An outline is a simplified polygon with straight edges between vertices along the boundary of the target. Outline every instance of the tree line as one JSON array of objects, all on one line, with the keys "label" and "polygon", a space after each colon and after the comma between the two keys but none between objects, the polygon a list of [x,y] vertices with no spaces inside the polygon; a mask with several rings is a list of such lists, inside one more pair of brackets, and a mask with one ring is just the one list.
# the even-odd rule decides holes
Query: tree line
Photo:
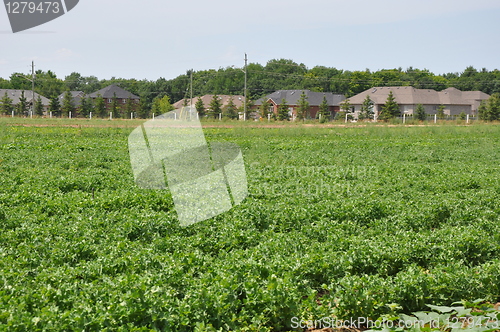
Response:
[{"label": "tree line", "polygon": [[[454,87],[463,91],[479,90],[489,94],[500,93],[500,71],[496,69],[490,71],[484,68],[479,70],[469,65],[463,72],[440,74],[435,74],[425,69],[408,68],[386,69],[375,71],[351,71],[323,66],[316,66],[310,69],[289,59],[272,59],[265,64],[251,63],[245,68],[248,76],[247,91],[249,101],[258,99],[277,90],[306,89],[313,91],[338,93],[350,97],[375,86],[412,86],[416,88],[425,88],[440,91],[449,87]],[[189,97],[190,85],[192,83],[194,96],[201,96],[206,94],[229,95],[244,95],[244,72],[239,68],[228,67],[198,71],[189,70],[184,74],[172,79],[143,80],[119,78],[99,79],[95,76],[84,76],[77,72],[72,73],[63,79],[59,78],[51,71],[36,70],[35,79],[35,92],[53,100],[66,91],[82,91],[87,95],[112,84],[116,84],[141,98],[140,104],[136,106],[136,112],[142,117],[147,117],[152,113],[159,100],[167,96],[171,103]],[[0,89],[12,89],[31,90],[31,82],[22,77],[28,75],[21,73],[13,73],[8,79],[0,78]]]}]

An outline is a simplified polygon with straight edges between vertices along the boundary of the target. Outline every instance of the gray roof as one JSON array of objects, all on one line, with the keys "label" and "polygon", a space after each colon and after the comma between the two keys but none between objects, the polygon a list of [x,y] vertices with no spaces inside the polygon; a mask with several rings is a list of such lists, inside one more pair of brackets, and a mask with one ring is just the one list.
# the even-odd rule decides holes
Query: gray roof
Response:
[{"label": "gray roof", "polygon": [[[24,95],[27,100],[28,103],[31,103],[32,97],[32,91],[30,90],[22,90],[4,89],[0,89],[0,99],[4,97],[5,93],[7,93],[8,97],[11,99],[13,104],[18,104],[23,91],[24,91]],[[47,106],[50,104],[50,100],[44,96],[40,95],[42,102],[43,106]],[[35,92],[34,94],[35,100],[38,98],[39,94]]]},{"label": "gray roof", "polygon": [[97,98],[99,94],[100,96],[107,99],[113,98],[116,95],[117,98],[122,99],[140,99],[139,97],[127,91],[116,85],[112,84],[100,90],[90,94],[89,97],[93,98]]},{"label": "gray roof", "polygon": [[[82,91],[69,91],[71,95],[73,105],[77,106],[81,104],[81,100],[84,96],[85,98],[85,93]],[[61,103],[62,102],[66,93],[67,92],[64,92],[58,96],[58,97]]]},{"label": "gray roof", "polygon": [[385,104],[385,103],[391,90],[398,104],[411,105],[421,104],[424,105],[472,105],[479,100],[484,100],[489,98],[489,95],[478,91],[463,92],[455,88],[448,88],[440,92],[430,89],[418,89],[408,86],[404,86],[400,87],[377,87],[371,88],[361,93],[350,98],[349,100],[351,105],[361,105],[367,96],[368,95],[375,104]]},{"label": "gray roof", "polygon": [[326,97],[327,102],[329,106],[339,106],[341,102],[345,99],[345,96],[341,94],[334,94],[330,92],[315,92],[308,90],[278,90],[271,94],[267,95],[267,96],[256,101],[255,105],[261,105],[264,100],[272,100],[276,104],[280,104],[284,98],[286,102],[290,106],[294,105],[298,105],[302,92],[304,92],[307,98],[307,100],[310,106],[319,106],[323,102],[323,98]]},{"label": "gray roof", "polygon": [[[221,102],[222,108],[226,107],[227,106],[230,99],[233,99],[233,102],[237,108],[241,107],[243,105],[244,97],[245,96],[237,95],[217,95],[219,98]],[[205,96],[197,97],[193,97],[192,103],[194,107],[197,102],[200,98],[203,102],[205,107],[208,108],[212,100],[214,95],[203,95]],[[185,99],[181,99],[183,100],[178,101],[172,105],[177,109],[181,108],[183,108]],[[188,105],[191,102],[188,98],[187,101]]]}]

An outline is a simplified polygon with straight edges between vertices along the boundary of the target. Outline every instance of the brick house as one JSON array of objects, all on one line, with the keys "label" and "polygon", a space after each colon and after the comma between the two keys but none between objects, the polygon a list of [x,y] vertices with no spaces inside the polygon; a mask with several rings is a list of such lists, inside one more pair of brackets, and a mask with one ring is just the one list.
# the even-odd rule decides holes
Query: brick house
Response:
[{"label": "brick house", "polygon": [[368,95],[373,102],[375,114],[379,114],[388,97],[389,93],[392,92],[400,108],[401,113],[409,115],[413,114],[418,104],[422,104],[427,114],[436,114],[440,106],[444,106],[444,114],[449,115],[457,115],[463,112],[470,115],[476,115],[481,101],[486,100],[491,96],[480,91],[462,91],[455,88],[451,87],[439,92],[431,89],[417,89],[410,86],[402,86],[400,87],[377,87],[371,88],[349,99],[352,108],[355,113],[359,113],[363,102]]},{"label": "brick house", "polygon": [[289,107],[289,114],[296,116],[302,92],[305,93],[309,107],[309,118],[316,118],[324,98],[326,98],[328,105],[328,110],[332,116],[340,110],[340,104],[345,98],[345,96],[341,94],[334,94],[330,92],[315,92],[308,90],[279,90],[260,99],[254,103],[254,109],[258,109],[261,104],[266,100],[270,102],[270,111],[278,115],[278,107],[284,99]]},{"label": "brick house", "polygon": [[29,106],[31,107],[32,101],[33,100],[37,100],[39,95],[41,97],[44,112],[47,112],[49,107],[50,101],[49,99],[35,92],[34,95],[34,99],[32,94],[32,90],[24,90],[4,89],[0,89],[0,99],[4,97],[6,93],[7,95],[10,99],[11,99],[14,106],[18,104],[22,95],[23,90],[24,92],[24,96],[26,99]]},{"label": "brick house", "polygon": [[137,96],[131,93],[116,85],[113,84],[93,93],[89,94],[89,96],[93,101],[100,96],[104,99],[107,110],[111,109],[111,105],[114,97],[118,98],[117,99],[118,105],[123,105],[122,108],[125,106],[130,98],[133,102],[137,104],[140,102],[140,98]]}]

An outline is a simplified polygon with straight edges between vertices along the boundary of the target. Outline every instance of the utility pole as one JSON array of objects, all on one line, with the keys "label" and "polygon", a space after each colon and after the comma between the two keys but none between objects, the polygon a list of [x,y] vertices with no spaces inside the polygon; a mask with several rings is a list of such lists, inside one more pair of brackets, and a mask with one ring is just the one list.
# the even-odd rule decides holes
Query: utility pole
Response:
[{"label": "utility pole", "polygon": [[246,119],[247,109],[247,55],[245,52],[245,61],[244,72],[245,76],[244,85],[244,119]]},{"label": "utility pole", "polygon": [[34,88],[35,77],[34,66],[34,61],[32,61],[32,95],[31,112],[31,116],[35,115],[34,114],[34,105],[35,101]]},{"label": "utility pole", "polygon": [[193,91],[193,69],[191,69],[190,74],[190,106],[192,110]]}]

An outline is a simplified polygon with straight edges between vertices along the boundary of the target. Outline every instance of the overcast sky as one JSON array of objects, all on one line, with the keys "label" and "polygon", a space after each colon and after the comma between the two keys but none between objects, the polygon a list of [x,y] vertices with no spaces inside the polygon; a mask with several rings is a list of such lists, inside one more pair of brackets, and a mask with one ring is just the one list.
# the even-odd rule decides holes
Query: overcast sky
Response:
[{"label": "overcast sky", "polygon": [[81,0],[74,9],[58,19],[24,32],[12,34],[5,9],[0,8],[0,77],[7,78],[14,72],[28,73],[33,59],[37,69],[52,70],[61,79],[72,72],[78,72],[85,76],[95,75],[100,79],[115,77],[156,80],[161,77],[172,79],[190,69],[201,70],[231,66],[242,67],[245,51],[250,62],[266,64],[268,60],[278,58],[291,59],[310,68],[319,65],[348,70],[374,70],[403,67],[426,68],[437,74],[462,71],[469,65],[490,70],[499,69],[500,0],[301,0],[255,0],[251,1],[225,0],[144,1],[120,0]]}]

